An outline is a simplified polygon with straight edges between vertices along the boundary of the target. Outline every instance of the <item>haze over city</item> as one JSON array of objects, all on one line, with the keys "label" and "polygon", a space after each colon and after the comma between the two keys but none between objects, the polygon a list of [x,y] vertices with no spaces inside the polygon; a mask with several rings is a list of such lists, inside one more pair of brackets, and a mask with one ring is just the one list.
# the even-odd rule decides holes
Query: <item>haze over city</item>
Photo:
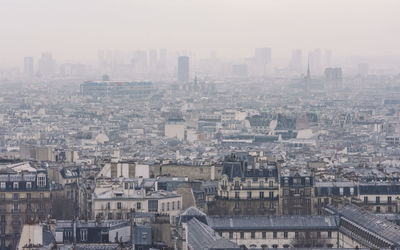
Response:
[{"label": "haze over city", "polygon": [[199,57],[207,57],[211,51],[217,51],[217,55],[228,59],[248,57],[254,47],[273,47],[273,58],[288,58],[291,50],[296,48],[311,50],[316,48],[332,50],[336,56],[382,57],[386,56],[391,58],[400,56],[400,36],[397,31],[400,20],[398,13],[400,3],[395,0],[375,1],[377,0],[333,1],[324,0],[284,1],[198,1],[174,0],[170,1],[76,1],[56,1],[46,0],[32,1],[24,0],[18,1],[2,0],[0,12],[0,26],[3,36],[0,43],[0,66],[20,66],[19,58],[26,55],[39,56],[42,51],[51,51],[59,60],[74,61],[82,60],[93,62],[96,58],[98,49],[108,49],[126,51],[141,49],[166,48],[170,50],[190,50]]},{"label": "haze over city", "polygon": [[84,0],[0,0],[0,174],[0,250],[206,250],[333,249],[343,250],[378,249],[400,250],[400,33],[400,1],[380,0],[229,0]]}]

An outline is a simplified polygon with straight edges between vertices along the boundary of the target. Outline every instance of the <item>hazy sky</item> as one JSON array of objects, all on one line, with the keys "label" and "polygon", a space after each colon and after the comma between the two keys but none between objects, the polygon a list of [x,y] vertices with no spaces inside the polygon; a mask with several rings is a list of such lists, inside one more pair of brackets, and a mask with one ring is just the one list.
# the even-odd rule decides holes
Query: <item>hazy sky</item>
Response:
[{"label": "hazy sky", "polygon": [[251,55],[255,47],[272,47],[273,56],[286,56],[293,48],[314,49],[312,48],[331,49],[335,55],[400,55],[400,0],[211,0],[145,0],[141,1],[131,0],[0,0],[0,64],[21,64],[24,55],[39,56],[42,51],[50,51],[58,59],[67,60],[96,59],[98,49],[119,49],[123,51],[131,51],[136,49],[165,48],[172,50],[191,50],[202,56],[208,55],[211,50],[216,50],[218,55],[225,57],[243,57]]}]

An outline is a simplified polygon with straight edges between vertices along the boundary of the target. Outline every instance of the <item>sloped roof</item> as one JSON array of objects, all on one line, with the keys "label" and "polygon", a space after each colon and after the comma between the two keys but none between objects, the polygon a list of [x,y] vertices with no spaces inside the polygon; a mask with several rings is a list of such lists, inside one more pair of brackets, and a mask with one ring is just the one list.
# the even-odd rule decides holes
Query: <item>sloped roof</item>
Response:
[{"label": "sloped roof", "polygon": [[201,222],[195,218],[187,222],[188,237],[187,240],[188,244],[191,248],[195,250],[212,249],[240,249],[238,245],[228,240],[223,238],[209,226]]}]

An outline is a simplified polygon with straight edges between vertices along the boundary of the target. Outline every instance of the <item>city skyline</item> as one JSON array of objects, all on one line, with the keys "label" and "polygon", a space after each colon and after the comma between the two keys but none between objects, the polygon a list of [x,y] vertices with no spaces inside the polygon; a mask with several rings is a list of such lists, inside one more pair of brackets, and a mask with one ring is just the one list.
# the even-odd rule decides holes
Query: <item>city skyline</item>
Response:
[{"label": "city skyline", "polygon": [[[211,51],[216,50],[219,56],[225,58],[242,58],[252,53],[253,48],[262,47],[271,47],[275,58],[289,57],[291,49],[302,48],[305,52],[316,48],[332,50],[336,56],[399,57],[400,53],[397,45],[400,39],[395,30],[400,20],[395,10],[399,8],[399,1],[335,1],[335,5],[328,1],[257,1],[253,4],[248,4],[244,1],[229,2],[225,1],[216,1],[189,2],[177,0],[167,2],[157,1],[140,1],[111,3],[106,1],[87,2],[69,1],[54,2],[46,0],[32,2],[26,1],[5,1],[1,2],[0,17],[2,32],[7,36],[0,42],[0,65],[17,65],[20,57],[29,56],[38,56],[45,51],[51,52],[63,61],[92,61],[96,56],[96,50],[102,48],[126,51],[137,50],[149,50],[153,48],[165,48],[178,51],[183,50],[191,51],[201,57],[207,57]],[[206,32],[212,39],[208,39],[202,35]]]}]

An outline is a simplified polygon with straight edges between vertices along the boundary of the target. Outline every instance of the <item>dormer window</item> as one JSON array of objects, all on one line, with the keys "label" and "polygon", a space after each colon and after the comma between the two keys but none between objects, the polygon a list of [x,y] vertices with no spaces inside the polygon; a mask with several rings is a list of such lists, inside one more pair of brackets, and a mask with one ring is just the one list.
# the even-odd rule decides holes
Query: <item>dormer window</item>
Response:
[{"label": "dormer window", "polygon": [[17,182],[13,182],[13,189],[19,189],[19,183]]},{"label": "dormer window", "polygon": [[39,187],[46,187],[46,176],[44,175],[39,175],[37,181],[38,188]]},{"label": "dormer window", "polygon": [[26,182],[26,189],[31,189],[32,187],[32,183],[30,182]]}]

